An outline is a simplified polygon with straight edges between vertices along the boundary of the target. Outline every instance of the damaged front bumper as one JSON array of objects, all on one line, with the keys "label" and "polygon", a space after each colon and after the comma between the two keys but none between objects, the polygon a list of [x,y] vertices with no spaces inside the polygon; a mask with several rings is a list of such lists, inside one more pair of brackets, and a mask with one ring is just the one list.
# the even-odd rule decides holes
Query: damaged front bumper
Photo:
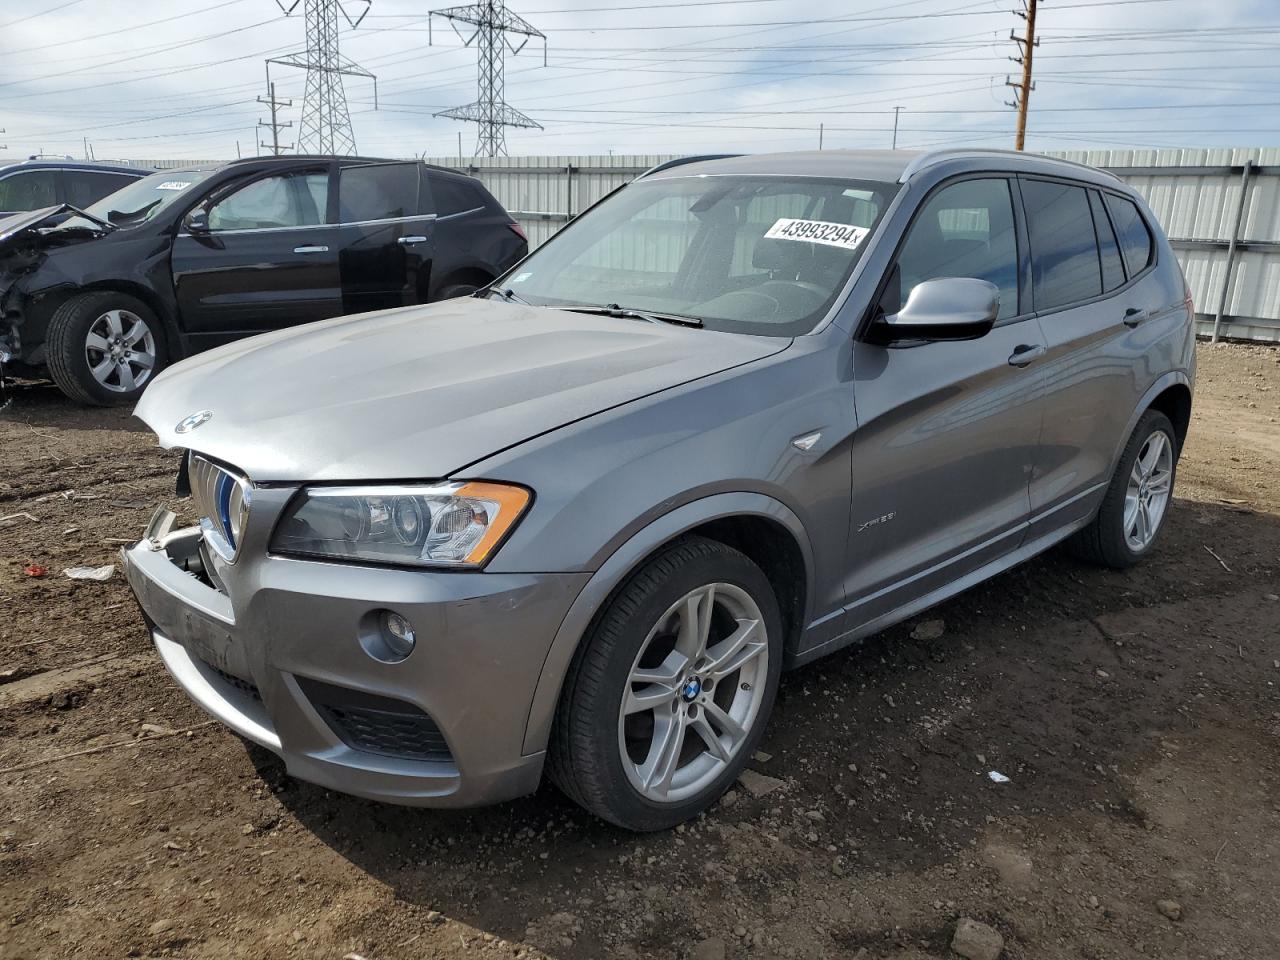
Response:
[{"label": "damaged front bumper", "polygon": [[[172,513],[159,511],[141,542],[121,552],[127,577],[149,625],[154,645],[171,675],[198,705],[237,733],[282,757],[291,775],[338,791],[372,799],[412,805],[466,806],[496,802],[532,792],[539,784],[544,754],[523,755],[522,745],[533,693],[554,634],[586,575],[436,572],[364,567],[270,556],[265,548],[271,526],[291,494],[287,489],[257,488],[252,520],[236,563],[226,564],[204,547],[199,527],[175,529]],[[412,653],[400,663],[386,663],[371,657],[359,640],[370,619],[388,608],[411,620],[419,639]]]}]

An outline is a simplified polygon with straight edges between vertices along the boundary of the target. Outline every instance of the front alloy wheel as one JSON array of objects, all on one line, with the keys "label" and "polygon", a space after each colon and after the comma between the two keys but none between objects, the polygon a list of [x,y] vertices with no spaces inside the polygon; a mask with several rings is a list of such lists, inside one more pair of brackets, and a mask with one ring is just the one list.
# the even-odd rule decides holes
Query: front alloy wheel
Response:
[{"label": "front alloy wheel", "polygon": [[695,795],[717,779],[743,746],[763,702],[769,663],[769,650],[762,612],[748,593],[735,585],[721,582],[696,588],[674,603],[650,630],[632,667],[618,722],[619,747],[629,781],[640,794],[655,802],[673,802]]},{"label": "front alloy wheel", "polygon": [[735,780],[758,744],[774,700],[781,671],[783,626],[777,600],[768,578],[745,554],[721,542],[690,536],[661,549],[621,586],[584,640],[567,675],[549,750],[549,776],[574,800],[603,819],[635,831],[667,829],[709,808]]},{"label": "front alloy wheel", "polygon": [[100,315],[90,326],[85,341],[85,357],[94,379],[106,390],[116,393],[129,393],[143,387],[150,378],[156,366],[156,343],[154,333],[144,319],[131,311],[123,309],[111,309]]}]

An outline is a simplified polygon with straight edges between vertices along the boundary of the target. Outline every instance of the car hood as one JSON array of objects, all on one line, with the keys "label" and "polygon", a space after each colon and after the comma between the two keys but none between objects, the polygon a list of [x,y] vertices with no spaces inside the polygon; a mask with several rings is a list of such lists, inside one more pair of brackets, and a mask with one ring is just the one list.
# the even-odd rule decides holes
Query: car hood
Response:
[{"label": "car hood", "polygon": [[[109,229],[113,229],[95,217],[72,205],[63,203],[31,211],[13,214],[0,219],[0,253],[9,251],[20,241],[29,236],[35,229],[48,223],[63,214],[74,214],[100,224]],[[99,236],[103,234],[83,231],[69,231],[68,236],[76,235],[80,239]]]},{"label": "car hood", "polygon": [[190,447],[241,469],[256,482],[440,479],[514,444],[629,401],[777,353],[791,343],[788,339],[748,336],[463,297],[430,305],[334,319],[241,341],[192,358],[160,374],[146,390],[135,412],[167,446]]}]

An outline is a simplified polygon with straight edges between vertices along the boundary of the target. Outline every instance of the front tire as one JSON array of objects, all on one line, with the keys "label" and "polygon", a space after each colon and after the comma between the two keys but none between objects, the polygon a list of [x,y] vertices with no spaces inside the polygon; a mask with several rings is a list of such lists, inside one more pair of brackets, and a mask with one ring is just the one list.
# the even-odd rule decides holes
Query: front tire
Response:
[{"label": "front tire", "polygon": [[604,820],[634,831],[666,830],[710,807],[736,779],[757,746],[777,693],[783,651],[781,615],[772,588],[762,571],[742,553],[717,541],[690,537],[665,548],[629,579],[597,620],[570,668],[551,743],[549,775],[570,798]]},{"label": "front tire", "polygon": [[1152,550],[1162,529],[1171,502],[1179,451],[1176,432],[1167,416],[1156,410],[1148,410],[1139,420],[1121,456],[1098,513],[1090,525],[1075,535],[1068,543],[1073,553],[1089,562],[1115,569],[1125,569],[1134,565]]},{"label": "front tire", "polygon": [[71,400],[90,405],[124,405],[136,402],[145,387],[167,362],[163,327],[153,311],[136,298],[112,290],[74,295],[58,307],[50,321],[46,342],[47,363],[54,381]]}]

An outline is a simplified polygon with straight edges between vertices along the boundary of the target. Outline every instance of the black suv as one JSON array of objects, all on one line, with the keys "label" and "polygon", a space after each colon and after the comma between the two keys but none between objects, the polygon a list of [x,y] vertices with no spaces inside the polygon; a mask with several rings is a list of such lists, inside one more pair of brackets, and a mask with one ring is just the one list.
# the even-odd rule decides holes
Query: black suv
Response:
[{"label": "black suv", "polygon": [[30,160],[0,165],[0,218],[17,213],[42,209],[62,202],[83,208],[153,172],[147,169],[116,164],[34,157]]},{"label": "black suv", "polygon": [[320,319],[465,295],[488,283],[527,254],[527,241],[520,227],[475,179],[421,163],[317,156],[244,159],[221,166],[169,170],[149,176],[82,210],[63,205],[0,221],[0,358],[30,371],[46,368],[69,398],[93,404],[132,403],[157,371],[173,360],[238,338]]}]

